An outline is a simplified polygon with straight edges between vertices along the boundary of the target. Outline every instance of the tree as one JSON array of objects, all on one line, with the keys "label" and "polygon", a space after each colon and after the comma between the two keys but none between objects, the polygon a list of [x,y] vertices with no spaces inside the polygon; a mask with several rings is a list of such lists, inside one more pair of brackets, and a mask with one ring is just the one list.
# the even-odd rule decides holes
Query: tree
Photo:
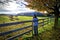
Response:
[{"label": "tree", "polygon": [[39,10],[37,11],[45,10],[49,12],[49,13],[52,12],[54,13],[55,17],[54,29],[56,29],[58,24],[59,12],[60,4],[60,0],[24,0],[30,4],[26,6],[30,7],[32,9]]}]

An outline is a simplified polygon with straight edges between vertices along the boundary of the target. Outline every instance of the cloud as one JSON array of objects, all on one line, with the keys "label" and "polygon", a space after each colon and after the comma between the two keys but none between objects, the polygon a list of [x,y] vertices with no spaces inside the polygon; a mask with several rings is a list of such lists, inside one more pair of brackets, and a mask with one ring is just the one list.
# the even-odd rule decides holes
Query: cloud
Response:
[{"label": "cloud", "polygon": [[26,12],[35,11],[33,10],[28,9],[30,8],[25,8],[27,7],[25,6],[29,4],[23,0],[0,0],[0,15],[2,13],[6,13],[4,14],[9,13],[17,13]]}]

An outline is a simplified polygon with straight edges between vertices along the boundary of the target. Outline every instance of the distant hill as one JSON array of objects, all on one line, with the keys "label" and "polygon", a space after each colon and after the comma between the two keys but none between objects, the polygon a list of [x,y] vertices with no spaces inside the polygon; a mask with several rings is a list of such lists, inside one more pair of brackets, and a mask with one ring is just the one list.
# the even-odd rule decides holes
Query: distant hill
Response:
[{"label": "distant hill", "polygon": [[33,16],[35,14],[38,16],[43,16],[45,15],[39,12],[28,12],[24,13],[20,13],[16,15],[19,16],[19,15],[22,16]]},{"label": "distant hill", "polygon": [[0,16],[4,15],[2,16],[8,16],[5,14],[0,14]]},{"label": "distant hill", "polygon": [[24,12],[26,13],[22,13],[14,14],[0,14],[1,17],[3,15],[8,16],[33,16],[35,14],[38,16],[46,16],[42,13],[38,12]]},{"label": "distant hill", "polygon": [[13,14],[0,14],[0,16],[16,16]]}]

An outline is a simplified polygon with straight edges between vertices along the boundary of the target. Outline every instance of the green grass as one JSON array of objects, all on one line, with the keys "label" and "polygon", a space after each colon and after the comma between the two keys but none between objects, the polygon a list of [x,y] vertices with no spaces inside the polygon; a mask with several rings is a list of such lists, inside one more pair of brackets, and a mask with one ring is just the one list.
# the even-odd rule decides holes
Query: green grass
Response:
[{"label": "green grass", "polygon": [[[31,37],[28,37],[24,39],[27,40],[27,39],[30,40],[30,39],[33,40],[60,40],[60,30],[59,32],[60,29],[56,30],[52,29],[53,25],[54,25],[54,21],[53,20],[50,24],[43,26],[45,27],[40,27],[39,30],[39,36],[35,37],[37,36],[33,37],[35,36]],[[60,28],[60,19],[59,17],[58,26],[56,27]]]},{"label": "green grass", "polygon": [[9,18],[6,16],[0,16],[0,23],[10,22]]},{"label": "green grass", "polygon": [[0,16],[0,24],[3,23],[12,22],[23,21],[28,20],[32,20],[32,17],[22,16],[16,16],[18,17],[13,16],[12,21],[11,18],[8,16]]},{"label": "green grass", "polygon": [[[4,22],[7,23],[8,22],[26,21],[26,20],[32,20],[34,18],[29,16],[17,16],[17,17],[13,16],[13,21],[11,21],[9,16],[0,16],[0,23],[4,23]],[[30,22],[29,23],[23,23],[24,24],[12,25],[12,26],[6,26],[6,27],[2,27],[0,28],[0,32],[5,32],[10,30],[14,30],[15,29],[21,28],[25,26],[31,25],[32,23]],[[2,36],[2,39],[1,40],[5,39],[4,40],[9,37],[8,36],[14,36],[16,35],[27,31],[33,28],[28,29],[30,28],[21,31],[14,32],[10,34],[5,36]],[[39,30],[39,33],[43,32],[44,30],[46,31],[46,30],[49,30],[49,28],[51,29],[51,27],[47,27],[46,25],[45,27],[41,27],[41,28],[39,28],[40,30]],[[23,38],[31,37],[32,34],[31,34],[32,32],[25,35],[24,36],[22,36]],[[47,17],[38,17],[38,19],[47,18]],[[18,19],[18,20],[15,19]],[[45,29],[47,29],[45,30]],[[3,30],[4,29],[4,30]],[[1,38],[1,37],[0,37]]]},{"label": "green grass", "polygon": [[60,28],[60,17],[58,23],[58,28]]},{"label": "green grass", "polygon": [[[32,20],[34,18],[31,16],[16,16],[18,17],[14,16],[13,16],[12,20],[9,16],[4,15],[6,16],[3,15],[1,16],[0,17],[0,25],[2,23],[13,22],[21,21]],[[46,17],[38,17],[39,19],[44,18],[48,18]]]}]

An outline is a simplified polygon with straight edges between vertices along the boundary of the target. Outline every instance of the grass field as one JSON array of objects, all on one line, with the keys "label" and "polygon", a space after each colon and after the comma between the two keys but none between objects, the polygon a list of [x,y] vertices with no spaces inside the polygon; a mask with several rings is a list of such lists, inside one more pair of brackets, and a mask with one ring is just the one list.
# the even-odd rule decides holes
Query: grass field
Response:
[{"label": "grass field", "polygon": [[[12,16],[14,17],[6,16],[2,15],[1,17],[0,15],[0,25],[2,23],[13,22],[21,21],[32,20],[34,18],[31,16]],[[45,17],[38,17],[39,19],[42,18],[47,18]]]},{"label": "grass field", "polygon": [[28,37],[24,39],[27,40],[60,40],[60,30],[59,32],[60,28],[60,17],[58,23],[57,29],[58,28],[57,30],[52,29],[54,23],[53,22],[52,20],[51,24],[47,25],[43,27],[41,27],[39,32],[40,32],[38,36]]},{"label": "grass field", "polygon": [[60,17],[58,23],[58,28],[60,28]]},{"label": "grass field", "polygon": [[[0,16],[0,23],[1,23],[14,22],[21,21],[32,20],[34,18],[32,17],[28,16],[30,17],[26,16],[16,16],[18,17],[13,16],[13,20],[11,20],[9,16]],[[28,22],[30,23],[26,23],[15,25],[3,27],[0,28],[0,32],[7,32],[5,31],[9,30],[7,31],[17,29],[19,28],[23,28],[24,27],[32,24],[32,22]],[[33,28],[26,28],[28,29],[24,29],[24,30],[11,33],[5,36],[1,36],[0,39],[2,40],[6,40],[4,39],[8,38],[12,36],[16,36],[14,35],[20,34],[24,32],[32,29]],[[39,29],[39,33],[41,33],[47,30],[48,30],[52,29],[52,25],[51,27],[48,25],[43,26],[45,27],[40,27]],[[25,38],[28,37],[32,36],[32,32],[23,36],[21,37]],[[46,18],[48,17],[38,17],[38,19]],[[39,24],[39,26],[40,26],[40,25]],[[4,29],[4,30],[3,31],[3,29]],[[26,39],[24,39],[24,40],[25,40]]]},{"label": "grass field", "polygon": [[13,18],[11,18],[8,16],[0,16],[0,25],[2,23],[13,22],[21,21],[28,20],[32,20],[32,17],[22,16],[16,16],[18,17],[13,16]]},{"label": "grass field", "polygon": [[[14,15],[13,18],[12,18],[13,20],[11,20],[10,16],[0,16],[0,24],[3,24],[3,23],[9,23],[9,22],[18,22],[19,21],[20,22],[20,21],[32,20],[32,17],[27,17],[27,16],[17,16],[16,18]],[[12,25],[12,26],[0,27],[0,32],[6,32],[6,31],[14,30],[19,28],[22,28],[26,26],[31,25],[31,22],[28,23],[18,24],[18,25]],[[0,36],[0,40],[5,40],[6,38],[9,38],[7,36],[14,36],[14,35],[20,34],[24,32],[26,32],[24,30],[29,31],[25,29],[21,31],[14,32],[5,36]],[[29,29],[30,30],[31,28]],[[4,30],[3,29],[4,29]],[[22,32],[23,31],[23,32]]]}]

